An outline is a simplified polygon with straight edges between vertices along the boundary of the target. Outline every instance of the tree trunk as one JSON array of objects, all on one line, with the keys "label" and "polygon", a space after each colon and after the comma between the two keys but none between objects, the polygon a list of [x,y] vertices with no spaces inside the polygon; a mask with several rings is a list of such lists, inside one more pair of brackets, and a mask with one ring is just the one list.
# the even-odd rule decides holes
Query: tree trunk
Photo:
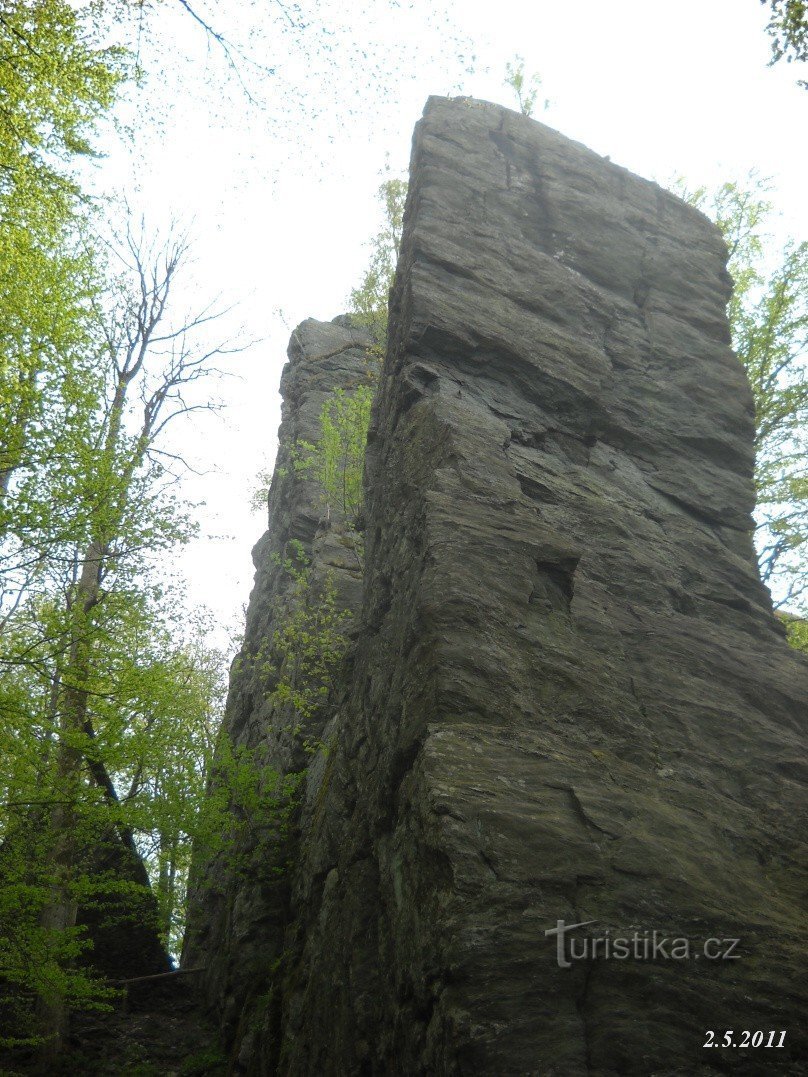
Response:
[{"label": "tree trunk", "polygon": [[[58,948],[66,933],[76,926],[77,905],[72,892],[77,849],[77,808],[82,786],[82,738],[87,718],[91,612],[99,600],[103,552],[98,543],[91,543],[84,556],[81,573],[72,599],[70,637],[65,673],[62,680],[63,698],[55,760],[54,802],[49,820],[51,886],[49,900],[42,912],[40,921],[43,928],[52,933],[52,946]],[[40,1000],[40,1031],[44,1041],[42,1052],[44,1061],[49,1064],[59,1055],[63,1047],[68,1023],[68,1005],[63,993],[56,989]]]}]

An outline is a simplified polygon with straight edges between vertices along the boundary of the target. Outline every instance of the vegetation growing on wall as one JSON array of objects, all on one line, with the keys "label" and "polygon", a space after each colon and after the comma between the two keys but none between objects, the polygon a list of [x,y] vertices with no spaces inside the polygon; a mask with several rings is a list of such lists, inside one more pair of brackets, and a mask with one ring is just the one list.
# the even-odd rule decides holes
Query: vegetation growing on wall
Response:
[{"label": "vegetation growing on wall", "polygon": [[[350,312],[354,323],[369,330],[372,338],[371,354],[377,359],[368,366],[368,382],[352,391],[335,389],[323,405],[320,416],[320,435],[315,443],[299,441],[295,447],[294,466],[298,472],[315,480],[321,488],[324,506],[329,518],[333,512],[353,531],[360,531],[364,494],[363,485],[365,450],[373,400],[387,341],[388,301],[393,284],[399,251],[407,186],[402,179],[389,178],[379,187],[379,199],[383,212],[383,226],[372,241],[370,263],[359,286],[350,294]],[[361,560],[361,546],[356,547]]]},{"label": "vegetation growing on wall", "polygon": [[287,577],[290,585],[283,610],[271,639],[254,661],[261,676],[270,687],[266,698],[276,708],[290,714],[289,732],[304,737],[304,746],[311,748],[306,736],[310,721],[329,696],[337,669],[347,650],[351,614],[340,606],[332,577],[315,578],[309,561],[300,543],[292,540],[288,545],[286,555],[278,564]]},{"label": "vegetation growing on wall", "polygon": [[323,502],[329,519],[332,513],[342,518],[350,529],[356,530],[359,524],[363,502],[363,481],[365,450],[374,392],[374,385],[364,385],[351,392],[336,389],[323,405],[320,417],[320,437],[315,444],[303,441],[296,443],[295,468],[302,475],[313,478],[321,487]]},{"label": "vegetation growing on wall", "polygon": [[[542,77],[536,73],[528,76],[525,71],[525,62],[522,56],[516,56],[514,61],[510,61],[506,64],[505,85],[509,87],[515,95],[520,112],[526,116],[533,116],[542,86]],[[550,100],[545,97],[542,101],[542,107],[545,111],[550,105]]]},{"label": "vegetation growing on wall", "polygon": [[[315,443],[300,441],[293,448],[293,465],[298,472],[317,481],[321,488],[324,508],[330,520],[332,513],[339,514],[349,528],[356,529],[360,522],[364,496],[363,489],[364,456],[372,405],[387,344],[388,305],[398,259],[407,189],[406,181],[391,176],[379,186],[378,198],[382,212],[382,226],[370,242],[371,254],[368,266],[359,285],[350,292],[348,307],[352,323],[369,331],[371,339],[366,383],[351,391],[335,389],[323,405],[320,416],[320,433]],[[271,477],[270,471],[263,470],[259,475],[252,501],[253,510],[257,510],[266,505]]]},{"label": "vegetation growing on wall", "polygon": [[408,184],[402,179],[390,177],[379,186],[378,196],[383,212],[382,227],[370,243],[371,255],[368,266],[358,287],[352,289],[349,299],[349,309],[356,324],[366,327],[370,331],[378,358],[383,358],[387,337],[388,303],[398,259]]}]

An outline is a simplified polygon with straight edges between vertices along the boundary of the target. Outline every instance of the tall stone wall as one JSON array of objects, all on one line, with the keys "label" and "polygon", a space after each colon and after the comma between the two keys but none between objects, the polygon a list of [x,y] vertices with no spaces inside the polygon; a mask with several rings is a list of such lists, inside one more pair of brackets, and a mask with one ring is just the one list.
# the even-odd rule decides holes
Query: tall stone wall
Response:
[{"label": "tall stone wall", "polygon": [[[234,763],[239,784],[250,783],[249,800],[278,801],[278,811],[256,810],[249,819],[240,803],[233,803],[234,827],[211,858],[209,850],[198,850],[191,880],[188,926],[182,964],[205,969],[205,991],[221,1022],[227,1039],[237,1044],[236,1054],[249,1061],[260,1025],[276,1020],[279,998],[275,983],[280,966],[289,914],[290,863],[297,857],[298,832],[293,779],[311,764],[310,745],[322,738],[338,689],[305,721],[275,691],[285,657],[274,644],[277,631],[282,631],[295,601],[295,576],[289,571],[309,573],[313,587],[327,579],[339,610],[357,612],[361,602],[362,579],[354,541],[340,512],[326,505],[311,470],[299,468],[306,454],[300,446],[318,441],[322,407],[335,389],[352,390],[366,383],[376,362],[367,333],[338,319],[329,323],[307,320],[293,331],[280,385],[284,401],[277,459],[269,494],[269,528],[253,550],[256,574],[247,614],[244,643],[233,667],[222,736],[230,743],[231,770],[213,774],[217,793],[231,781]],[[251,771],[256,768],[262,778],[258,789],[252,789]]]},{"label": "tall stone wall", "polygon": [[[800,1073],[806,1007],[804,889],[806,661],[788,648],[756,569],[751,538],[753,407],[743,370],[730,349],[725,307],[730,291],[723,240],[707,219],[678,199],[532,120],[482,102],[432,98],[415,133],[404,237],[391,310],[391,337],[368,443],[364,597],[355,647],[325,737],[329,746],[310,766],[289,886],[283,957],[274,976],[275,1006],[240,1057],[247,1072],[294,1074],[608,1074],[761,1073],[761,1050],[704,1049],[707,1030],[787,1030],[784,1047],[765,1051],[765,1072]],[[691,957],[597,957],[558,964],[557,921],[586,924],[573,937],[688,937]],[[728,960],[708,958],[701,947],[707,939],[740,939]],[[225,930],[218,941],[226,954],[235,943]]]}]

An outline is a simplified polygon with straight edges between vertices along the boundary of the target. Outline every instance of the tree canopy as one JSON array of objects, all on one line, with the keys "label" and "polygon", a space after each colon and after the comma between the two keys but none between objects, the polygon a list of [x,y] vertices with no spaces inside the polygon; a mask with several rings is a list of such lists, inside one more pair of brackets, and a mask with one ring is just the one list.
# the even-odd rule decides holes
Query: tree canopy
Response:
[{"label": "tree canopy", "polygon": [[[115,206],[124,222],[117,236],[103,240],[100,208],[82,191],[79,166],[133,68],[124,50],[102,44],[93,9],[52,0],[32,4],[16,0],[0,12],[0,569],[0,1000],[0,1042],[41,1041],[48,1055],[60,1048],[70,1007],[103,1003],[109,992],[88,954],[92,918],[154,908],[153,936],[176,953],[182,926],[181,897],[220,710],[222,657],[210,648],[198,619],[189,621],[183,597],[162,568],[161,559],[194,533],[194,523],[176,493],[177,461],[162,442],[166,428],[190,413],[213,407],[205,383],[230,345],[212,346],[198,331],[217,317],[209,306],[188,318],[175,317],[171,299],[189,247],[181,235],[161,243]],[[130,867],[116,874],[98,850],[114,847]]]},{"label": "tree canopy", "polygon": [[[767,31],[771,39],[771,47],[772,57],[770,63],[775,64],[782,60],[789,64],[793,62],[802,63],[808,62],[808,3],[804,0],[761,0],[762,5],[770,7]],[[808,80],[799,80],[799,85],[808,90]]]},{"label": "tree canopy", "polygon": [[705,210],[717,223],[727,243],[734,288],[728,311],[733,345],[748,374],[755,401],[756,431],[757,548],[762,578],[771,588],[776,606],[804,611],[808,588],[808,243],[789,239],[778,251],[768,241],[767,230],[773,211],[766,183],[752,177],[747,185],[727,181],[715,190],[678,188],[694,204]]}]

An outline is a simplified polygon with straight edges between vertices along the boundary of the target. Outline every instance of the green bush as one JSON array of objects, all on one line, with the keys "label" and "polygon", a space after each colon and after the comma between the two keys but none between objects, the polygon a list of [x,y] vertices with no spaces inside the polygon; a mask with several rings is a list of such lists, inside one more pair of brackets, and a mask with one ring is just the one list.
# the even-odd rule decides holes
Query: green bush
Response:
[{"label": "green bush", "polygon": [[323,405],[320,418],[320,437],[316,444],[298,442],[295,452],[295,469],[315,479],[322,488],[324,501],[330,519],[332,512],[341,515],[353,530],[359,524],[363,503],[363,483],[365,452],[374,390],[371,385],[363,385],[349,393],[338,388]]}]

